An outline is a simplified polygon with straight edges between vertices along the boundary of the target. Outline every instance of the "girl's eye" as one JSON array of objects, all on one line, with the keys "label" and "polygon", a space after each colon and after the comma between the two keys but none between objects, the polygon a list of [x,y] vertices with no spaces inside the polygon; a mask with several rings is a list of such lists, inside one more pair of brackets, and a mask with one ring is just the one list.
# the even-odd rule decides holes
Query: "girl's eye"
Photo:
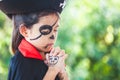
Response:
[{"label": "girl's eye", "polygon": [[56,32],[57,32],[59,28],[57,27],[53,30]]},{"label": "girl's eye", "polygon": [[56,32],[59,30],[54,30]]}]

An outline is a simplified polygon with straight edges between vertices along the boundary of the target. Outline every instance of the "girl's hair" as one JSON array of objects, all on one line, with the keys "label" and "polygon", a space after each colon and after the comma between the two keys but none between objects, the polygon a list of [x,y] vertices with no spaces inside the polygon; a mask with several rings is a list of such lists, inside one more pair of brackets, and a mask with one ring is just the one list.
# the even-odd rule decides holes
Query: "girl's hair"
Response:
[{"label": "girl's hair", "polygon": [[12,36],[12,51],[14,55],[15,53],[18,49],[18,47],[21,41],[24,37],[20,34],[19,29],[20,25],[23,24],[27,27],[26,28],[30,29],[34,23],[35,24],[39,22],[37,21],[39,21],[41,17],[46,16],[52,14],[56,14],[59,18],[59,14],[58,13],[54,11],[48,10],[49,11],[45,11],[33,13],[21,14],[17,14],[12,16],[14,26]]}]

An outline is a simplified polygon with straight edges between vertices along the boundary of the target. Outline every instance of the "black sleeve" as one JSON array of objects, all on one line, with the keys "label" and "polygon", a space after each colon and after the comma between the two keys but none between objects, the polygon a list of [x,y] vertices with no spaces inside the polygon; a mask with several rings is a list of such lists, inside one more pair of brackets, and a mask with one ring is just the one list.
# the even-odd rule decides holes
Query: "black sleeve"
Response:
[{"label": "black sleeve", "polygon": [[36,80],[34,78],[34,74],[33,69],[31,69],[30,65],[26,64],[26,65],[21,62],[22,63],[11,63],[9,71],[8,80]]},{"label": "black sleeve", "polygon": [[[8,80],[43,80],[44,77],[48,69],[47,65],[45,65],[44,61],[37,60],[35,59],[24,58],[22,55],[18,54],[15,56],[14,55],[14,59],[13,57],[10,63],[10,67],[9,71]],[[57,75],[55,80],[59,80],[58,76]]]}]

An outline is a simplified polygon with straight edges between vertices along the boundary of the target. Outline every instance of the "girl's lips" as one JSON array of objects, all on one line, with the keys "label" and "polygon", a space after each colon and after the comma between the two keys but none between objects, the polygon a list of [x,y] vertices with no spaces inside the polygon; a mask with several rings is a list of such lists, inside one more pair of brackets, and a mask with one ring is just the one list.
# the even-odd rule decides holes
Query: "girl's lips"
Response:
[{"label": "girl's lips", "polygon": [[50,43],[46,44],[47,45],[43,48],[52,48],[54,45],[54,43]]},{"label": "girl's lips", "polygon": [[51,46],[55,44],[53,43],[49,43],[51,44],[47,44],[47,46]]}]

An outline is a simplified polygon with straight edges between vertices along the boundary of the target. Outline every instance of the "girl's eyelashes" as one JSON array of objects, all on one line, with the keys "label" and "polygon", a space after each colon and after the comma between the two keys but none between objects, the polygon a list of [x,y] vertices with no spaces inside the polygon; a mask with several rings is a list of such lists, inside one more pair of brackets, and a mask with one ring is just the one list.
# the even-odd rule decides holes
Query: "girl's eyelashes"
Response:
[{"label": "girl's eyelashes", "polygon": [[56,32],[58,32],[58,29],[55,29],[57,30],[53,30]]},{"label": "girl's eyelashes", "polygon": [[54,30],[56,33],[59,29],[59,28],[58,25]]}]

